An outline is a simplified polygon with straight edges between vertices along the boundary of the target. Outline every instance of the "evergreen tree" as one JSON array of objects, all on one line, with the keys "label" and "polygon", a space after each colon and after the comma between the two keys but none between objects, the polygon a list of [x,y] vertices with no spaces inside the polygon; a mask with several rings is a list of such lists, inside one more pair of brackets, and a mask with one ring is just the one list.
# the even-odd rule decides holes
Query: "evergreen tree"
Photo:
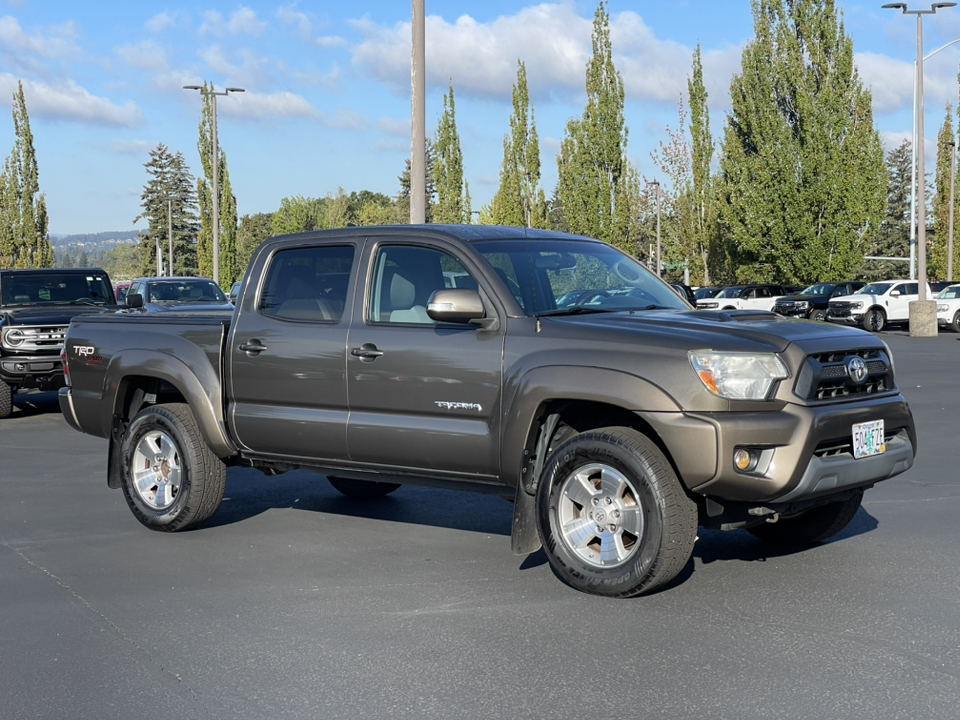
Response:
[{"label": "evergreen tree", "polygon": [[628,174],[626,151],[628,133],[624,119],[624,91],[623,80],[613,63],[608,14],[605,1],[600,1],[595,14],[592,36],[592,54],[586,69],[587,104],[582,117],[568,122],[558,159],[557,199],[570,231],[620,245],[627,241],[626,230],[629,220],[629,210],[624,180]]},{"label": "evergreen tree", "polygon": [[[435,197],[437,193],[435,182],[435,150],[433,142],[427,137],[425,143],[425,222],[432,223],[435,205]],[[411,188],[411,162],[408,157],[405,161],[405,168],[399,179],[401,186],[399,196],[401,203],[405,202],[407,207],[406,221],[409,222],[409,204]]]},{"label": "evergreen tree", "polygon": [[[201,228],[197,244],[198,275],[213,278],[213,108],[214,100],[210,93],[214,91],[213,85],[205,82],[201,94],[203,99],[202,112],[198,128],[199,137],[197,146],[203,169],[203,177],[197,179],[197,194],[200,211]],[[232,194],[226,155],[218,140],[217,166],[219,222],[218,226],[220,283],[224,287],[228,287],[236,276],[238,264],[236,255],[237,211],[236,199]]]},{"label": "evergreen tree", "polygon": [[[888,177],[886,210],[885,217],[879,231],[872,238],[866,249],[866,255],[880,257],[909,258],[911,200],[912,190],[912,145],[909,140],[904,140],[898,147],[890,151],[886,157],[886,166]],[[905,262],[869,260],[864,260],[863,265],[851,275],[868,281],[907,276],[907,266]]]},{"label": "evergreen tree", "polygon": [[513,113],[510,119],[511,134],[504,137],[504,154],[500,177],[500,186],[492,202],[493,219],[495,224],[544,228],[547,224],[545,195],[540,185],[540,165],[539,144],[533,109],[529,107],[529,98],[525,65],[518,60],[517,82],[513,88]]},{"label": "evergreen tree", "polygon": [[451,80],[448,93],[443,96],[443,113],[440,119],[434,142],[435,155],[433,168],[435,185],[437,194],[437,205],[432,221],[440,223],[469,223],[470,208],[469,189],[464,179],[463,158],[456,123],[454,91]]},{"label": "evergreen tree", "polygon": [[694,220],[691,257],[696,261],[696,268],[692,269],[691,280],[694,284],[710,285],[710,246],[714,238],[715,218],[712,187],[711,166],[714,148],[709,122],[709,113],[707,105],[708,94],[704,85],[701,58],[701,49],[698,43],[693,60],[693,77],[687,81],[691,116],[690,127],[692,142],[692,185]]},{"label": "evergreen tree", "polygon": [[[945,118],[938,134],[934,192],[932,200],[933,232],[928,226],[926,234],[928,249],[927,275],[932,279],[945,279],[947,275],[947,247],[949,239],[952,143],[956,142],[953,126],[953,109],[951,104],[947,104]],[[954,227],[960,220],[956,205],[954,205]]]},{"label": "evergreen tree", "polygon": [[40,191],[38,167],[22,83],[18,81],[18,90],[13,96],[12,114],[16,140],[12,153],[6,160],[3,172],[0,176],[0,266],[13,267],[52,267],[54,261],[52,245],[48,236],[48,220],[45,197]]},{"label": "evergreen tree", "polygon": [[870,93],[863,86],[853,62],[853,43],[838,18],[834,0],[752,0],[756,38],[742,52],[742,70],[731,81],[732,110],[727,120],[721,156],[723,188],[721,228],[730,272],[739,279],[801,283],[844,279],[863,261],[865,238],[881,228],[886,183],[881,142],[873,123]]},{"label": "evergreen tree", "polygon": [[[134,224],[145,218],[148,222],[148,228],[139,245],[138,274],[153,275],[156,271],[156,250],[159,244],[165,269],[175,275],[193,275],[198,273],[197,263],[196,240],[199,229],[194,191],[194,179],[187,166],[184,156],[178,151],[175,155],[161,142],[150,154],[150,160],[144,165],[150,177],[141,195],[142,212],[134,220]],[[174,261],[172,271],[167,266],[169,251],[169,238],[172,233],[174,248]]]}]

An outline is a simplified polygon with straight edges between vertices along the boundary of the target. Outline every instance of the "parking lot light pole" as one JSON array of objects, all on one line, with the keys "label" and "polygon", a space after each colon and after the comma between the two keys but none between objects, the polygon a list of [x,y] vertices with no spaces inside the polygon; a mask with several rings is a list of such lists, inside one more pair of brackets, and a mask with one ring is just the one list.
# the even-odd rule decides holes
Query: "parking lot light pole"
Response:
[{"label": "parking lot light pole", "polygon": [[956,141],[952,141],[948,143],[951,149],[951,174],[950,197],[949,225],[948,236],[947,259],[947,280],[953,283],[953,251],[954,229],[955,184],[956,166]]},{"label": "parking lot light pole", "polygon": [[657,206],[657,222],[656,229],[657,235],[656,258],[656,274],[659,278],[661,275],[661,224],[660,201],[660,184],[658,180],[654,180],[652,181],[648,181],[648,186],[652,185],[656,187]]},{"label": "parking lot light pole", "polygon": [[923,53],[922,20],[924,14],[933,14],[939,9],[956,6],[956,2],[943,2],[933,3],[928,10],[908,10],[907,3],[885,3],[882,8],[899,9],[905,14],[913,14],[917,16],[916,98],[915,111],[917,130],[917,175],[920,180],[917,184],[917,201],[918,300],[910,303],[909,319],[911,336],[937,336],[936,302],[927,300],[927,279],[925,229],[925,209],[924,154],[923,149],[924,137],[923,98]]},{"label": "parking lot light pole", "polygon": [[222,92],[215,92],[213,85],[208,89],[203,86],[192,85],[182,87],[189,90],[197,90],[204,96],[211,97],[212,107],[212,152],[213,174],[212,204],[213,256],[213,280],[219,286],[219,207],[218,184],[219,166],[218,157],[217,122],[217,109],[216,96],[225,96],[232,92],[236,93],[245,92],[245,88],[229,87]]}]

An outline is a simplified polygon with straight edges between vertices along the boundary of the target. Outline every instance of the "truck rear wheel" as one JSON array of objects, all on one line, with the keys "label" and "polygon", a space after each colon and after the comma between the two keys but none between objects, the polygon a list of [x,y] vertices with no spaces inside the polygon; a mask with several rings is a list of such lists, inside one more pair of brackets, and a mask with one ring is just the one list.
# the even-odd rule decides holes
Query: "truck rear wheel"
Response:
[{"label": "truck rear wheel", "polygon": [[538,526],[544,548],[554,572],[566,583],[584,592],[614,597],[631,597],[653,591],[674,579],[690,560],[699,524],[696,505],[685,493],[668,460],[650,439],[629,428],[609,428],[576,435],[559,446],[548,459],[537,490]]},{"label": "truck rear wheel", "polygon": [[13,409],[13,395],[12,388],[4,382],[0,380],[0,419],[9,417],[12,413]]},{"label": "truck rear wheel", "polygon": [[400,484],[372,481],[359,480],[327,476],[328,480],[333,487],[345,496],[356,499],[373,499],[385,496],[399,488]]},{"label": "truck rear wheel", "polygon": [[863,492],[861,490],[844,500],[812,508],[795,517],[781,519],[774,523],[765,523],[748,528],[749,532],[759,539],[777,545],[808,545],[818,543],[835,535],[845,528],[856,514],[861,504]]},{"label": "truck rear wheel", "polygon": [[137,519],[148,528],[165,532],[184,531],[201,525],[215,513],[223,498],[226,482],[226,469],[224,464],[208,447],[203,439],[189,406],[183,403],[170,403],[146,407],[137,414],[128,427],[121,443],[121,485],[129,507]]}]

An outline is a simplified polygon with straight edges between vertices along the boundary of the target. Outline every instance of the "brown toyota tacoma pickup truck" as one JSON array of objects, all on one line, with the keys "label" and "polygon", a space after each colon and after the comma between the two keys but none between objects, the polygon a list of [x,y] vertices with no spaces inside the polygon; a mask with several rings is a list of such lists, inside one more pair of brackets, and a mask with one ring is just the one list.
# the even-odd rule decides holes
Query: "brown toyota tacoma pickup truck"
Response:
[{"label": "brown toyota tacoma pickup truck", "polygon": [[522,555],[543,547],[557,576],[586,593],[625,597],[647,593],[671,581],[689,563],[699,527],[745,529],[764,541],[802,545],[818,542],[842,530],[858,511],[864,490],[911,467],[917,446],[913,417],[897,386],[890,351],[882,340],[861,330],[749,311],[694,311],[675,291],[630,257],[597,240],[545,231],[498,227],[428,225],[350,228],[273,238],[256,250],[234,312],[85,316],[72,320],[63,353],[68,385],[60,391],[60,405],[73,428],[109,440],[107,485],[122,489],[129,507],[141,524],[158,531],[188,531],[214,515],[224,494],[227,466],[246,465],[272,474],[293,468],[314,469],[347,496],[376,498],[408,482],[500,494],[514,501],[513,551]]}]

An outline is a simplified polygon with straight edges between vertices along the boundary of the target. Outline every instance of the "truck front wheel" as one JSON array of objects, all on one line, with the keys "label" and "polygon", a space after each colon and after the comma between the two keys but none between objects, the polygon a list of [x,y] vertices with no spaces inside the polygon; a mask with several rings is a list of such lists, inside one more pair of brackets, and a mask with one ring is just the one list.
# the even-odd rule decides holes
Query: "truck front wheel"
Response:
[{"label": "truck front wheel", "polygon": [[856,492],[846,499],[812,508],[795,517],[783,518],[774,523],[765,523],[748,528],[749,532],[759,539],[773,544],[784,545],[808,545],[818,543],[835,535],[845,528],[856,514],[861,505],[863,490]]},{"label": "truck front wheel", "polygon": [[538,526],[544,548],[554,572],[569,585],[584,592],[614,597],[631,597],[650,592],[673,580],[690,560],[699,524],[696,505],[685,493],[667,458],[649,438],[629,428],[609,428],[578,434],[559,446],[549,457],[539,482],[537,494]]},{"label": "truck front wheel", "polygon": [[0,419],[9,417],[12,413],[13,409],[13,395],[12,388],[4,382],[0,380]]},{"label": "truck front wheel", "polygon": [[121,483],[128,505],[136,518],[149,529],[166,532],[184,531],[199,526],[216,512],[224,495],[226,480],[226,466],[208,447],[203,439],[189,406],[181,402],[146,407],[137,414],[125,432],[121,445]]},{"label": "truck front wheel", "polygon": [[884,327],[886,323],[886,317],[884,311],[877,308],[869,310],[864,316],[863,323],[865,329],[872,332],[880,332]]}]

